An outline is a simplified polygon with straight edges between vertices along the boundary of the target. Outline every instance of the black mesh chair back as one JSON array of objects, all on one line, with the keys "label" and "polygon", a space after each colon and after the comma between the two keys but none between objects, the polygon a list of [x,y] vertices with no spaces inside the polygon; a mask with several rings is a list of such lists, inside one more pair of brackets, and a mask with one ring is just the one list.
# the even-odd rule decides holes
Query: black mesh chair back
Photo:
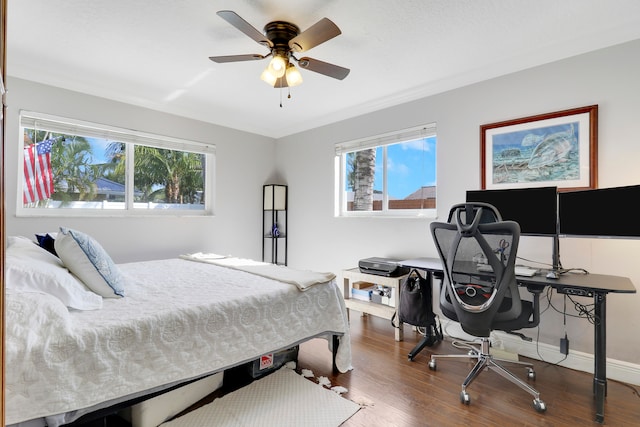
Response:
[{"label": "black mesh chair back", "polygon": [[444,291],[447,302],[448,309],[453,308],[455,318],[466,332],[475,336],[487,337],[492,329],[500,328],[499,324],[517,319],[522,311],[522,304],[517,287],[515,275],[515,262],[519,239],[519,225],[512,221],[500,221],[500,215],[492,212],[496,208],[470,203],[453,206],[449,223],[432,222],[431,229],[437,249],[445,267],[444,272]]}]

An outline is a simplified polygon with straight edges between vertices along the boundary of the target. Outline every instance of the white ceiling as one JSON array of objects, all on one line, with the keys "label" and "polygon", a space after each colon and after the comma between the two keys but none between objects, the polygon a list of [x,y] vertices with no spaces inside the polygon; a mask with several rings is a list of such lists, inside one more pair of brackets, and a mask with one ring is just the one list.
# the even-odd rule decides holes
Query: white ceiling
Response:
[{"label": "white ceiling", "polygon": [[[632,0],[244,0],[8,0],[7,75],[82,92],[276,138],[490,78],[608,46],[640,38],[640,1]],[[258,78],[269,60],[216,64],[207,57],[251,53],[267,54],[267,50],[215,14],[219,10],[233,10],[260,31],[269,21],[284,20],[297,24],[303,31],[325,16],[337,24],[343,34],[303,54],[351,69],[349,76],[341,81],[302,69],[304,84],[291,89],[291,99],[287,99],[287,90],[273,89]]]}]

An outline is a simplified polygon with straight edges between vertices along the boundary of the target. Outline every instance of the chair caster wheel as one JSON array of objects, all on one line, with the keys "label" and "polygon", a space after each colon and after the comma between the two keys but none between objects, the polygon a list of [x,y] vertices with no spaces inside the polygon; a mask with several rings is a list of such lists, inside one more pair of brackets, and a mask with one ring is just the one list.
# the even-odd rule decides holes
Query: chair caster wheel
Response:
[{"label": "chair caster wheel", "polygon": [[536,374],[534,370],[532,368],[528,368],[528,372],[527,377],[532,380],[534,380],[536,378]]},{"label": "chair caster wheel", "polygon": [[538,399],[534,399],[533,404],[534,407],[537,412],[542,413],[546,411],[546,405],[542,400]]},{"label": "chair caster wheel", "polygon": [[469,405],[470,403],[470,396],[466,391],[462,391],[460,394],[460,400],[462,404]]},{"label": "chair caster wheel", "polygon": [[436,369],[436,364],[435,360],[430,360],[428,364],[429,369],[433,371],[437,370]]}]

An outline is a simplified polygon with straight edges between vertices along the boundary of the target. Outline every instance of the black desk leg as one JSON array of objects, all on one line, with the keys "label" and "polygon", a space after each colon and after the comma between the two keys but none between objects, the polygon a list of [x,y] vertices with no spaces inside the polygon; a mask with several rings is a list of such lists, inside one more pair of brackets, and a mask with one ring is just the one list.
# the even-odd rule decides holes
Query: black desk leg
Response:
[{"label": "black desk leg", "polygon": [[[420,352],[426,347],[430,347],[443,339],[441,328],[439,325],[434,323],[432,326],[427,326],[425,329],[425,336],[421,340],[408,354],[408,360],[413,361],[416,355]],[[432,292],[429,294],[433,295],[433,279],[434,277],[432,271],[426,270],[426,278],[428,285]],[[433,300],[431,301],[432,305],[433,305]]]},{"label": "black desk leg", "polygon": [[606,360],[606,293],[597,293],[594,296],[595,310],[594,341],[595,358],[593,392],[594,392],[596,405],[596,422],[604,423],[604,403],[607,391]]},{"label": "black desk leg", "polygon": [[429,331],[427,328],[426,334],[416,346],[409,352],[408,357],[408,361],[413,361],[416,355],[421,351],[427,346],[431,347],[438,339],[434,336],[429,335]]}]

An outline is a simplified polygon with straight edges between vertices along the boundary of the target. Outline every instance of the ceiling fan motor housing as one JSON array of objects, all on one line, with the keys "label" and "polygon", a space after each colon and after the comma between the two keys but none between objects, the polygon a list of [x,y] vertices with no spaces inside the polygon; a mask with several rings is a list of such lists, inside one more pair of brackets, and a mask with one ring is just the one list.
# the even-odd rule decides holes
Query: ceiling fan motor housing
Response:
[{"label": "ceiling fan motor housing", "polygon": [[275,55],[279,55],[284,57],[288,57],[290,52],[289,41],[301,33],[299,27],[294,24],[284,21],[274,21],[265,25],[264,32],[267,37],[273,44],[272,53]]}]

